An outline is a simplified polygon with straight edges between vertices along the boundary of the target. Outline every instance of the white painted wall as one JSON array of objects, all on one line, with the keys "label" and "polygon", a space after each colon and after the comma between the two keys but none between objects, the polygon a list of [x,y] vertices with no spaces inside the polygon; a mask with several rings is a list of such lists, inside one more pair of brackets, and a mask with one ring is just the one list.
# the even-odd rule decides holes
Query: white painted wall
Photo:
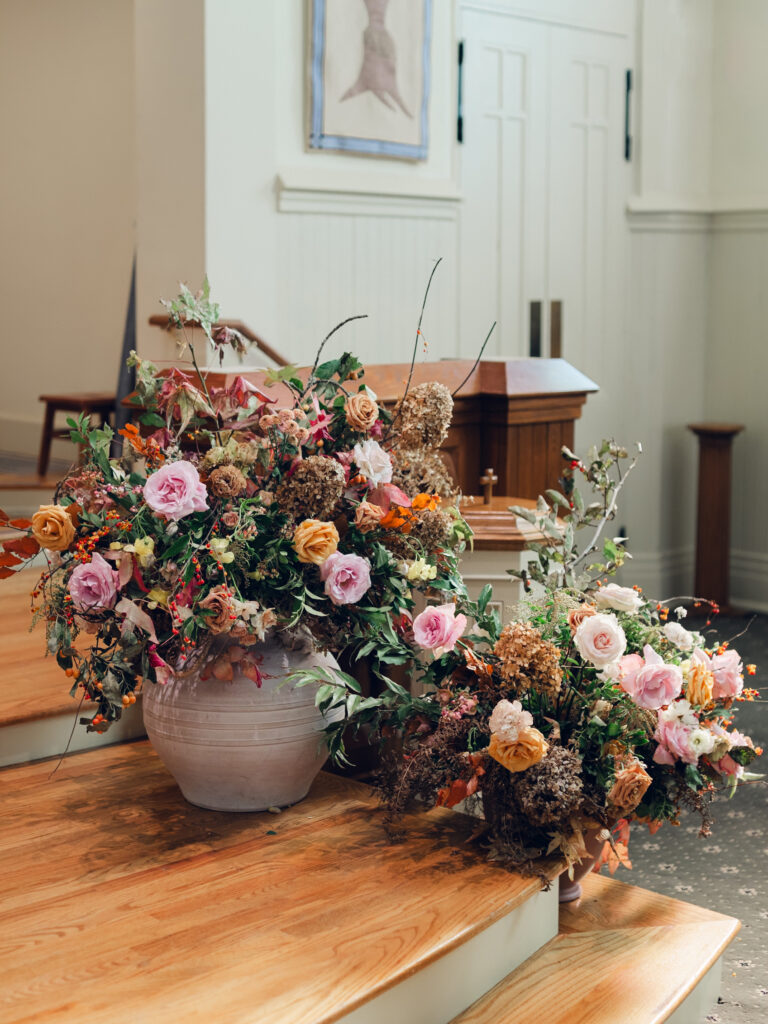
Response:
[{"label": "white painted wall", "polygon": [[0,285],[2,371],[0,375],[0,450],[32,453],[38,449],[43,410],[37,401],[39,393],[113,389],[116,383],[130,279],[135,219],[132,0],[1,0],[0,7]]}]

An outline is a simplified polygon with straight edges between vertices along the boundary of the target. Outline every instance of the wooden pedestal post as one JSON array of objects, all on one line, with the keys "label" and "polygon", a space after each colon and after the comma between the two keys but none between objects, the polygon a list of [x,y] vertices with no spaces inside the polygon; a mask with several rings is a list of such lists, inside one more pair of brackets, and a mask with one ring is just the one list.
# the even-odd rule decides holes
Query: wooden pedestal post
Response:
[{"label": "wooden pedestal post", "polygon": [[699,463],[695,595],[715,601],[722,608],[728,607],[729,597],[730,514],[731,506],[731,453],[733,437],[744,429],[743,424],[689,424],[689,428],[699,438]]}]

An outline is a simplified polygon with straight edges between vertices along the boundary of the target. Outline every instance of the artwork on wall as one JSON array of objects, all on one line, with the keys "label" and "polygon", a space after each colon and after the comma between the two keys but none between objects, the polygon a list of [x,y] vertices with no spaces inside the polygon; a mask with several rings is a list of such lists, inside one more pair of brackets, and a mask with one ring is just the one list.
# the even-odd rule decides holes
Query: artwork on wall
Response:
[{"label": "artwork on wall", "polygon": [[428,152],[428,108],[430,61],[431,0],[310,0],[309,148],[424,160]]}]

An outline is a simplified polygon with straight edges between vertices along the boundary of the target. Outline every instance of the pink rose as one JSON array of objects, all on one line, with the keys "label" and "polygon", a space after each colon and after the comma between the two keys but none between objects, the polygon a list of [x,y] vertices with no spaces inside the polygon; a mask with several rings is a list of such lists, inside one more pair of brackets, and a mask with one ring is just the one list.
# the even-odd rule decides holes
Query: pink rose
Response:
[{"label": "pink rose", "polygon": [[356,604],[370,588],[370,564],[366,559],[354,554],[343,554],[336,552],[326,559],[321,568],[321,576],[325,583],[325,593],[335,605]]},{"label": "pink rose", "polygon": [[669,704],[680,695],[683,684],[682,672],[678,666],[667,663],[647,644],[644,648],[644,660],[633,654],[622,659],[620,684],[638,706],[645,709],[656,710]]},{"label": "pink rose", "polygon": [[698,752],[691,747],[690,740],[692,729],[679,719],[665,720],[660,719],[654,737],[659,745],[653,755],[653,761],[659,764],[674,765],[678,760],[688,764],[696,764],[698,759]]},{"label": "pink rose", "polygon": [[711,659],[710,667],[714,676],[715,684],[713,688],[713,698],[718,699],[732,698],[739,695],[743,688],[743,667],[739,654],[734,650],[727,650],[722,654],[715,654]]},{"label": "pink rose", "polygon": [[112,568],[100,554],[94,553],[91,563],[79,563],[73,571],[69,581],[69,590],[76,608],[81,611],[106,609],[114,606],[117,594],[118,580],[118,572]]},{"label": "pink rose", "polygon": [[208,508],[207,501],[207,489],[200,479],[197,469],[189,462],[184,460],[165,464],[149,477],[143,489],[144,497],[148,505],[156,512],[176,521],[193,512],[204,511]]},{"label": "pink rose", "polygon": [[423,648],[434,651],[436,657],[454,649],[456,642],[462,634],[467,624],[466,616],[462,614],[456,615],[455,606],[451,603],[438,606],[429,606],[416,617],[413,622],[413,630],[415,642]]},{"label": "pink rose", "polygon": [[574,635],[574,641],[582,658],[599,668],[603,668],[623,655],[626,648],[626,637],[615,615],[599,613],[585,618],[579,625]]}]

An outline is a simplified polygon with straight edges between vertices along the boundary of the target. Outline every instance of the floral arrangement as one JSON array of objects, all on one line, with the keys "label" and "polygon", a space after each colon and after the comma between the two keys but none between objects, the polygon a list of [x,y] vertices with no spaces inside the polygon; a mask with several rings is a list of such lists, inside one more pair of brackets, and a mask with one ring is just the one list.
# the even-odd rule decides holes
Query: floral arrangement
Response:
[{"label": "floral arrangement", "polygon": [[[179,334],[180,356],[189,351],[193,369],[159,374],[153,365],[132,355],[137,374],[137,423],[125,426],[123,451],[112,457],[113,434],[109,427],[92,428],[85,417],[70,421],[72,440],[82,446],[85,460],[60,482],[53,504],[42,506],[29,521],[1,519],[20,533],[0,553],[0,578],[19,570],[42,549],[47,564],[32,594],[37,617],[45,620],[48,646],[91,711],[80,721],[101,732],[132,703],[144,682],[161,683],[196,670],[226,682],[236,669],[261,685],[258,644],[271,634],[289,645],[309,640],[321,649],[345,652],[350,659],[365,656],[387,684],[375,707],[393,702],[404,690],[380,670],[409,658],[400,641],[420,589],[440,587],[447,593],[462,589],[455,562],[470,533],[457,510],[434,493],[407,493],[394,483],[399,438],[406,435],[413,460],[414,438],[443,436],[453,411],[451,393],[439,383],[409,388],[393,414],[384,409],[363,382],[363,366],[349,353],[320,363],[320,351],[309,374],[287,367],[267,375],[263,389],[239,375],[227,386],[209,389],[187,331],[198,326],[215,352],[246,350],[245,340],[235,331],[215,326],[219,315],[206,287],[195,296],[187,288],[167,307]],[[346,704],[347,715],[366,709],[365,699],[358,688]],[[336,731],[331,752],[342,756],[342,731]]]},{"label": "floral arrangement", "polygon": [[[683,807],[701,812],[701,834],[709,834],[711,801],[716,792],[754,778],[745,769],[762,752],[732,725],[737,703],[754,699],[757,691],[744,688],[744,667],[737,650],[684,627],[686,608],[680,601],[657,602],[646,599],[637,587],[624,587],[607,580],[628,558],[622,539],[601,540],[627,475],[621,468],[628,452],[607,441],[583,463],[569,451],[561,491],[548,491],[535,510],[516,508],[543,536],[527,569],[519,573],[526,595],[514,620],[502,626],[489,607],[489,586],[474,604],[457,594],[455,602],[427,609],[414,619],[411,640],[418,667],[420,697],[402,696],[396,709],[380,709],[381,732],[390,749],[379,784],[393,826],[414,800],[421,808],[481,800],[491,857],[522,870],[539,872],[538,859],[553,854],[565,859],[570,868],[586,855],[586,837],[609,839],[604,856],[614,866],[625,858],[629,821],[642,821],[654,830],[666,822],[676,823]],[[595,494],[588,504],[574,484],[580,474]],[[592,539],[579,554],[575,538],[582,527],[592,531]]]}]

